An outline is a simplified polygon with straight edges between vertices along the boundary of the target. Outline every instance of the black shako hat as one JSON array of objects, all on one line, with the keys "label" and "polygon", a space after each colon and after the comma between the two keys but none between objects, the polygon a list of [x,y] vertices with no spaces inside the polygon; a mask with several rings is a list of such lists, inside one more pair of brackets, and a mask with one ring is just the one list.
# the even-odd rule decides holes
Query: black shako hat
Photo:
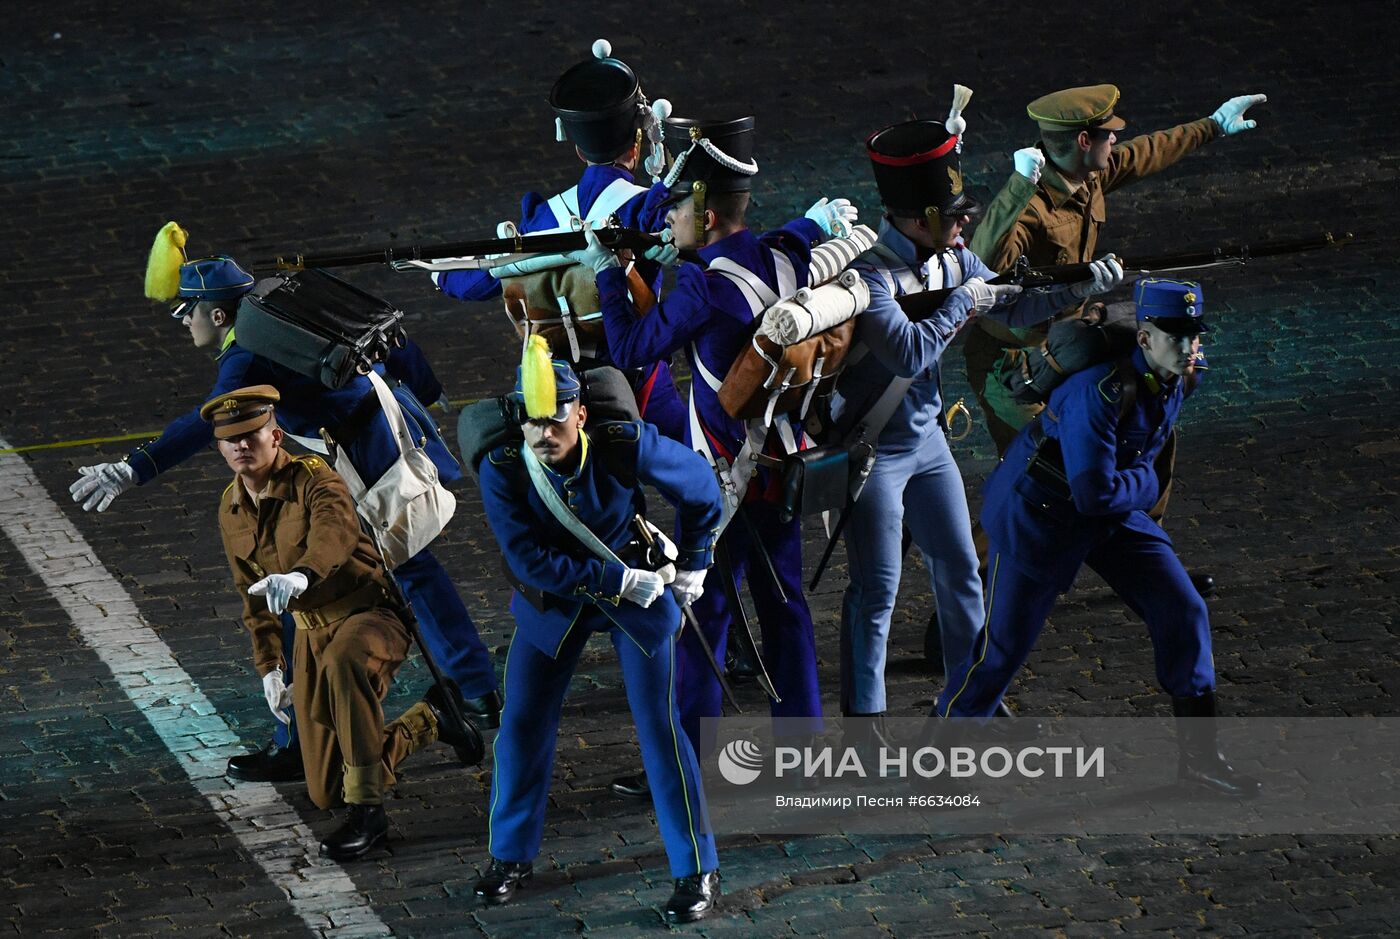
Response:
[{"label": "black shako hat", "polygon": [[550,92],[549,102],[556,115],[557,139],[572,141],[590,162],[606,164],[640,141],[640,132],[650,116],[650,110],[636,74],[627,64],[611,56],[611,46],[605,39],[593,43],[592,57],[569,68],[555,83]]},{"label": "black shako hat", "polygon": [[929,120],[914,120],[889,126],[873,134],[867,141],[867,149],[882,202],[889,213],[901,217],[924,217],[933,214],[949,217],[980,212],[981,205],[965,192],[959,157],[959,134],[950,134],[945,123]]},{"label": "black shako hat", "polygon": [[744,117],[723,121],[703,121],[685,118],[667,118],[665,138],[672,157],[672,166],[665,179],[672,201],[679,201],[692,193],[698,183],[709,193],[748,192],[752,187],[752,178],[759,170],[753,159],[754,143],[754,117]]}]

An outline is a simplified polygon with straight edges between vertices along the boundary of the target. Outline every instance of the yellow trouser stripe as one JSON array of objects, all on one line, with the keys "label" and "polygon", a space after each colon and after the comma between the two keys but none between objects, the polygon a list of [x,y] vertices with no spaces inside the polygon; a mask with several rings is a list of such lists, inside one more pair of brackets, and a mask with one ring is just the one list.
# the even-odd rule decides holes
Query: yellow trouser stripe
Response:
[{"label": "yellow trouser stripe", "polygon": [[675,656],[676,638],[674,634],[668,641],[670,647],[668,689],[668,717],[673,738],[673,745],[681,780],[686,809],[688,828],[694,849],[697,872],[703,872],[698,841],[695,833],[693,817],[690,806],[690,799],[683,760],[679,752],[679,743],[675,723],[676,708],[675,689]]},{"label": "yellow trouser stripe", "polygon": [[981,637],[981,650],[976,662],[970,667],[958,692],[950,698],[942,716],[948,717],[954,704],[960,695],[966,690],[972,674],[985,659],[989,644],[989,627],[994,606],[998,571],[999,571],[1000,554],[998,553],[993,562],[992,572],[987,600],[987,611],[985,617]]}]

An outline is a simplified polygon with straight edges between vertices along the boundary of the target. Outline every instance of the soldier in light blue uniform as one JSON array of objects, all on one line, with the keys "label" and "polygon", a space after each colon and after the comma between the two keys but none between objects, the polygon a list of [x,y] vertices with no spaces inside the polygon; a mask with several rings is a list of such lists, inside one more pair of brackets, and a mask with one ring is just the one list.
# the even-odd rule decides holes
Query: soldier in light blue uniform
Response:
[{"label": "soldier in light blue uniform", "polygon": [[[576,375],[566,361],[550,361],[543,339],[532,337],[542,351],[528,350],[513,394],[526,443],[498,446],[482,459],[479,472],[484,510],[517,588],[510,601],[517,628],[507,656],[502,726],[495,740],[489,844],[492,863],[475,892],[490,904],[506,902],[532,873],[532,863],[540,850],[562,704],[581,652],[593,632],[608,632],[618,655],[658,821],[675,881],[675,893],[665,908],[668,922],[688,922],[708,914],[719,891],[718,863],[695,753],[681,728],[676,703],[676,637],[682,611],[665,584],[688,574],[693,581],[710,565],[721,506],[719,489],[705,461],[646,422],[608,422],[589,434],[582,429],[588,416]],[[659,570],[628,566],[635,515],[644,510],[643,484],[652,486],[675,507],[679,526],[678,557]],[[603,544],[609,558],[560,520],[562,514]],[[529,375],[531,356],[543,355],[535,373],[551,376],[546,388]]]},{"label": "soldier in light blue uniform", "polygon": [[[188,328],[195,346],[214,354],[219,374],[205,401],[249,385],[270,384],[280,392],[279,421],[285,432],[302,439],[317,440],[323,426],[346,445],[352,461],[366,483],[372,485],[401,453],[367,378],[357,376],[340,389],[329,389],[314,379],[284,368],[239,346],[234,335],[238,300],[253,287],[253,278],[229,257],[210,257],[179,264],[179,285],[172,314]],[[481,723],[496,727],[500,704],[498,685],[492,662],[453,583],[438,560],[426,548],[392,572],[417,615],[423,637],[443,671],[457,682],[467,701],[464,710]],[[196,407],[172,421],[158,438],[135,447],[121,462],[85,467],[69,491],[88,508],[105,509],[116,496],[136,485],[143,485],[211,445],[213,432]],[[259,752],[230,760],[230,776],[253,781],[301,778],[300,752],[280,724],[276,738]],[[460,478],[460,468],[438,434],[436,425],[407,387],[394,389],[414,437],[427,438],[426,448],[445,482]],[[404,360],[420,378],[432,373],[410,359]],[[291,660],[292,631],[284,623],[287,661]]]},{"label": "soldier in light blue uniform", "polygon": [[[1019,433],[986,484],[981,519],[990,540],[986,626],[967,656],[953,668],[936,708],[942,717],[981,717],[992,713],[1011,679],[1026,660],[1059,593],[1068,590],[1081,566],[1088,564],[1144,619],[1155,650],[1158,682],[1171,696],[1177,717],[1213,718],[1216,713],[1214,668],[1207,607],[1175,553],[1169,535],[1146,514],[1161,494],[1154,462],[1173,429],[1185,397],[1190,394],[1204,365],[1198,337],[1208,329],[1203,317],[1203,293],[1200,283],[1144,278],[1134,288],[1138,324],[1137,347],[1129,357],[1075,373],[1051,394],[1046,409]],[[1180,774],[1185,781],[1230,795],[1256,795],[1259,782],[1236,772],[1217,752],[1213,720],[1182,722]]]},{"label": "soldier in light blue uniform", "polygon": [[[873,469],[850,514],[844,534],[851,580],[843,599],[841,641],[843,715],[877,718],[852,724],[876,747],[884,740],[880,717],[886,709],[884,675],[888,634],[902,569],[902,528],[907,525],[930,573],[947,667],[962,661],[982,623],[982,594],[963,481],[948,444],[940,388],[940,358],[961,327],[976,315],[992,316],[1013,325],[1027,325],[1049,317],[1067,302],[1068,287],[1022,296],[1018,287],[986,284],[996,275],[962,244],[961,230],[979,206],[964,192],[959,160],[962,120],[947,123],[919,120],[893,125],[872,135],[866,145],[885,209],[877,245],[854,264],[870,288],[871,304],[857,321],[855,350],[838,382],[832,410],[836,425],[847,433],[862,425],[879,439]],[[913,324],[895,299],[909,292],[958,287],[935,315]],[[881,428],[868,424],[881,409],[889,416]]]},{"label": "soldier in light blue uniform", "polygon": [[[669,113],[669,103],[659,100],[650,108],[632,69],[612,55],[607,41],[599,40],[593,45],[593,57],[570,68],[554,85],[549,98],[556,115],[560,139],[570,139],[585,167],[575,188],[549,198],[532,191],[523,197],[518,231],[524,235],[570,229],[572,218],[600,223],[615,214],[622,226],[653,233],[665,227],[667,189],[660,182],[648,188],[635,183],[633,175],[642,158],[642,141],[656,125],[657,114]],[[662,358],[627,366],[642,417],[673,439],[681,439],[685,421],[685,407],[672,377],[668,361]],[[464,300],[484,300],[501,295],[501,282],[484,270],[434,271],[432,281],[447,295]],[[637,272],[655,293],[660,284],[661,267],[643,257],[637,261]],[[658,175],[664,166],[664,152],[657,141],[652,141],[653,152],[645,164]],[[602,354],[592,364],[610,364]]]},{"label": "soldier in light blue uniform", "polygon": [[[682,262],[676,272],[676,284],[654,311],[638,318],[627,303],[623,273],[618,261],[595,240],[582,257],[595,266],[610,353],[618,365],[633,365],[687,349],[693,375],[687,443],[717,465],[732,465],[746,438],[745,423],[726,414],[718,400],[720,380],[750,341],[755,314],[807,284],[812,248],[830,237],[834,228],[854,224],[856,212],[847,200],[820,200],[804,217],[760,236],[746,228],[745,217],[754,173],[753,117],[705,123],[675,117],[667,121],[667,142],[679,143],[668,179],[673,204],[667,220],[674,237],[673,250],[694,248],[706,266]],[[772,712],[794,736],[819,730],[821,713],[812,618],[803,594],[800,519],[778,519],[778,473],[761,468],[747,489],[742,508],[762,544],[755,544],[748,525],[736,520],[723,533],[738,585],[747,572],[762,631],[763,658],[781,702],[772,703]],[[679,695],[684,726],[699,753],[708,749],[700,734],[700,720],[721,715],[721,689],[701,642],[687,633],[681,639]],[[712,578],[693,608],[717,658],[723,663],[732,616],[723,586]],[[777,414],[762,453],[775,459],[804,445],[800,420],[793,414]],[[780,583],[774,583],[760,554],[765,550]]]}]

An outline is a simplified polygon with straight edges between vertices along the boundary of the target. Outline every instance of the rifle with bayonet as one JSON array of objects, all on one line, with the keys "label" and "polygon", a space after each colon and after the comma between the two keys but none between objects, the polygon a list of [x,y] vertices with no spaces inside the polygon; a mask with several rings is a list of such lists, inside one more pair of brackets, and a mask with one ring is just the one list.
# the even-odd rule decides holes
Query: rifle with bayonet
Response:
[{"label": "rifle with bayonet", "polygon": [[[1272,241],[1252,245],[1222,246],[1164,255],[1126,258],[1117,258],[1126,274],[1145,276],[1152,274],[1199,269],[1232,264],[1243,264],[1255,259],[1343,246],[1355,239],[1349,231],[1338,235],[1324,231],[1316,236],[1301,239]],[[1082,282],[1091,279],[1088,262],[1032,268],[1023,255],[1011,269],[987,282],[996,285],[1014,284],[1028,290]],[[958,287],[907,294],[896,299],[910,320],[917,322],[934,314]]]},{"label": "rifle with bayonet", "polygon": [[[301,270],[311,268],[330,268],[383,263],[397,271],[486,268],[500,266],[538,255],[561,254],[587,248],[587,234],[581,230],[536,234],[515,234],[509,237],[437,244],[377,247],[342,253],[282,255],[253,263],[255,269]],[[622,227],[612,218],[608,223],[593,229],[599,240],[608,249],[642,251],[664,243],[663,235]],[[455,267],[433,265],[434,259],[444,259]]]}]

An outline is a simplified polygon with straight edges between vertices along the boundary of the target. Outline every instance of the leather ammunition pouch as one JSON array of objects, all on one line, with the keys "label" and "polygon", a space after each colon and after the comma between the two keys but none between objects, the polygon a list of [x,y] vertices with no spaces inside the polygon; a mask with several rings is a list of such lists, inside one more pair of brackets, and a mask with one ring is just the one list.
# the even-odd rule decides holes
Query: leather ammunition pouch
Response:
[{"label": "leather ammunition pouch", "polygon": [[841,509],[846,504],[849,492],[851,466],[850,451],[842,444],[829,444],[803,450],[783,458],[781,468],[779,515],[781,521],[788,522],[794,517],[811,515]]},{"label": "leather ammunition pouch", "polygon": [[1025,469],[1025,478],[1017,488],[1018,492],[1047,512],[1058,517],[1072,509],[1073,499],[1071,487],[1065,471],[1059,441],[1045,434],[1041,423],[1043,415],[1038,415],[1029,426],[1029,433],[1035,446],[1032,456]]}]

